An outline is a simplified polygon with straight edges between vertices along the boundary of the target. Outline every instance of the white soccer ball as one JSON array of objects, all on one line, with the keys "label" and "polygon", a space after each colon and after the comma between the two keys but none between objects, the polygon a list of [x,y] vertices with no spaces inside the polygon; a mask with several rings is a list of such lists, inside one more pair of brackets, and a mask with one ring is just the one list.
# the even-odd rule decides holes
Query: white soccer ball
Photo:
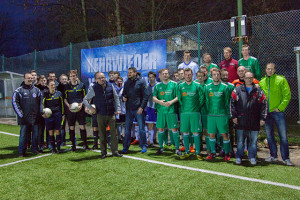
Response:
[{"label": "white soccer ball", "polygon": [[[90,115],[92,115],[96,113],[92,113],[91,109],[87,109],[87,113]],[[92,106],[95,110],[96,108],[95,104],[91,104],[91,108]]]},{"label": "white soccer ball", "polygon": [[72,112],[78,112],[79,110],[79,104],[76,102],[75,102],[71,104],[70,109]]},{"label": "white soccer ball", "polygon": [[50,108],[44,108],[43,111],[46,116],[46,118],[47,118],[51,117],[52,113],[52,112]]}]

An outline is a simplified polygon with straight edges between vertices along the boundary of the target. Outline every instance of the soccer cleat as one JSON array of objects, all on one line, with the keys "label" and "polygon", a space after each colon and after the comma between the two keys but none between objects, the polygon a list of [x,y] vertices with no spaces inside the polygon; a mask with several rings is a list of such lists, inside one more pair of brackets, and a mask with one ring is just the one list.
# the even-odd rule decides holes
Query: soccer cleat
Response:
[{"label": "soccer cleat", "polygon": [[210,154],[210,155],[206,157],[206,160],[211,160],[215,158],[217,156],[213,153]]},{"label": "soccer cleat", "polygon": [[236,158],[236,163],[237,165],[241,165],[242,161],[240,158]]},{"label": "soccer cleat", "polygon": [[154,147],[154,145],[155,144],[151,143],[147,146],[150,147]]},{"label": "soccer cleat", "polygon": [[190,148],[190,152],[193,153],[195,152],[195,149],[192,145]]},{"label": "soccer cleat", "polygon": [[130,144],[133,145],[138,145],[139,144],[139,140],[136,140],[136,139]]},{"label": "soccer cleat", "polygon": [[198,153],[197,158],[198,160],[202,161],[203,159],[203,157],[199,154]]},{"label": "soccer cleat", "polygon": [[225,154],[225,162],[231,161],[229,160],[231,159],[228,153],[226,156]]},{"label": "soccer cleat", "polygon": [[52,154],[56,154],[57,152],[57,150],[56,149],[52,149]]},{"label": "soccer cleat", "polygon": [[251,165],[256,165],[257,163],[255,158],[251,158],[250,161]]},{"label": "soccer cleat", "polygon": [[94,149],[92,150],[98,149],[98,145],[93,145],[92,149]]},{"label": "soccer cleat", "polygon": [[127,154],[128,152],[128,150],[127,149],[123,149],[122,152],[123,154]]},{"label": "soccer cleat", "polygon": [[22,158],[26,156],[23,154],[19,154],[19,158]]},{"label": "soccer cleat", "polygon": [[220,157],[224,157],[225,156],[225,152],[226,151],[222,150],[220,151],[218,156]]},{"label": "soccer cleat", "polygon": [[163,154],[163,149],[161,148],[160,147],[156,153],[158,155],[159,155]]},{"label": "soccer cleat", "polygon": [[284,164],[288,166],[294,166],[294,164],[289,160],[291,159],[287,159],[283,161],[283,165]]},{"label": "soccer cleat", "polygon": [[72,146],[71,151],[75,152],[76,150],[76,146]]},{"label": "soccer cleat", "polygon": [[175,150],[176,149],[175,145],[172,145],[170,146],[171,150]]},{"label": "soccer cleat", "polygon": [[141,151],[141,153],[146,153],[147,152],[147,148],[145,147],[143,147]]},{"label": "soccer cleat", "polygon": [[181,159],[185,159],[190,157],[190,154],[188,153],[186,153],[179,158]]},{"label": "soccer cleat", "polygon": [[278,161],[278,158],[275,158],[271,156],[270,157],[265,159],[266,162],[274,162]]},{"label": "soccer cleat", "polygon": [[182,153],[179,149],[175,149],[177,150],[175,151],[178,156],[181,156],[182,154]]},{"label": "soccer cleat", "polygon": [[89,150],[91,149],[87,146],[89,145],[84,145],[83,148],[85,150]]},{"label": "soccer cleat", "polygon": [[185,152],[185,148],[184,145],[181,149],[180,147],[180,151]]},{"label": "soccer cleat", "polygon": [[163,144],[163,149],[166,150],[170,149],[169,148],[169,147],[166,143],[164,146]]},{"label": "soccer cleat", "polygon": [[117,157],[122,157],[123,155],[117,152],[113,154],[112,155],[112,156]]}]

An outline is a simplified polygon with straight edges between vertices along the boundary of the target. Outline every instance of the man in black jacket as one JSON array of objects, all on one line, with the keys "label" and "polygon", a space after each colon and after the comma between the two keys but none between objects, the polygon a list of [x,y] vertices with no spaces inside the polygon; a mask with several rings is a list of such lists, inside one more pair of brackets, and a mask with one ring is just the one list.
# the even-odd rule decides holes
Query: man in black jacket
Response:
[{"label": "man in black jacket", "polygon": [[38,147],[38,132],[39,134],[38,118],[41,112],[41,107],[42,95],[39,89],[32,85],[33,81],[32,75],[29,73],[25,73],[24,77],[24,81],[20,87],[16,89],[13,94],[12,103],[14,109],[17,114],[18,118],[18,123],[20,126],[19,149],[19,157],[24,157],[26,149],[25,138],[27,128],[31,126],[32,128],[32,144],[31,151],[35,154],[39,154]]},{"label": "man in black jacket", "polygon": [[266,97],[262,89],[257,87],[253,82],[253,72],[247,72],[244,79],[245,83],[235,89],[232,93],[231,98],[230,111],[232,119],[236,126],[237,132],[236,131],[237,140],[236,164],[241,164],[242,159],[244,152],[244,143],[245,135],[249,134],[250,141],[248,151],[248,156],[251,164],[256,166],[257,142],[257,136],[261,126],[265,124],[267,113],[267,102]]},{"label": "man in black jacket", "polygon": [[[121,114],[120,102],[117,94],[112,83],[105,81],[105,75],[100,72],[96,72],[95,77],[96,83],[91,85],[87,94],[83,100],[84,105],[90,110],[92,114],[97,114],[97,119],[100,139],[101,157],[103,160],[106,156],[107,150],[106,127],[109,126],[111,131],[111,145],[112,155],[118,157],[122,157],[122,155],[118,153],[118,138],[116,130],[115,122],[116,122],[115,114]],[[93,108],[89,102],[92,98],[95,105],[97,109]]]},{"label": "man in black jacket", "polygon": [[139,76],[137,76],[137,71],[135,67],[130,67],[128,70],[128,80],[125,82],[122,97],[123,95],[123,101],[126,102],[126,107],[125,136],[123,144],[123,148],[122,152],[127,154],[130,144],[130,140],[131,136],[130,132],[133,124],[133,119],[135,118],[137,122],[139,127],[140,141],[140,146],[142,149],[142,153],[147,152],[147,145],[145,129],[145,108],[147,104],[148,98],[147,92],[146,90],[147,86],[145,81]]}]

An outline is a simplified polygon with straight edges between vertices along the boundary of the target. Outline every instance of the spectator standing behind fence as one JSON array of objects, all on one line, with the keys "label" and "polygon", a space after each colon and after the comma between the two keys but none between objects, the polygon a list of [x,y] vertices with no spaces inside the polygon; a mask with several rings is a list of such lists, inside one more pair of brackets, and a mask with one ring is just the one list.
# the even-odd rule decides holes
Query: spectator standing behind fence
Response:
[{"label": "spectator standing behind fence", "polygon": [[[118,138],[116,130],[116,119],[115,114],[121,114],[120,102],[117,94],[112,83],[105,81],[105,75],[98,71],[95,75],[95,79],[96,83],[91,86],[86,96],[84,97],[83,102],[88,109],[90,109],[92,114],[97,114],[97,120],[99,132],[101,153],[101,159],[105,159],[107,154],[107,150],[106,127],[108,126],[110,127],[111,137],[111,147],[112,155],[118,157],[122,157],[122,155],[118,153]],[[96,109],[92,107],[89,101],[93,99]]]},{"label": "spectator standing behind fence", "polygon": [[244,45],[242,45],[242,52],[243,58],[242,58],[238,61],[238,65],[240,66],[244,66],[245,67],[247,71],[251,71],[254,75],[256,79],[261,80],[261,72],[259,63],[257,58],[250,56],[250,46],[246,44]]},{"label": "spectator standing behind fence", "polygon": [[287,133],[287,127],[284,112],[291,98],[291,94],[289,85],[286,79],[282,76],[275,74],[276,68],[274,63],[268,63],[266,67],[266,76],[261,80],[259,84],[262,89],[266,95],[268,104],[268,112],[265,127],[268,142],[270,151],[270,157],[265,160],[268,162],[277,161],[277,147],[276,142],[274,136],[274,130],[273,125],[276,124],[280,140],[280,148],[281,156],[285,165],[293,166],[293,164],[289,158],[289,151]]},{"label": "spectator standing behind fence", "polygon": [[144,113],[148,100],[148,96],[146,90],[147,86],[145,80],[141,77],[137,75],[137,71],[135,67],[130,67],[128,70],[128,80],[125,82],[123,92],[123,101],[126,102],[126,107],[125,136],[123,144],[123,148],[122,152],[127,154],[130,144],[131,134],[131,130],[133,123],[133,119],[135,118],[138,124],[139,128],[140,142],[140,146],[142,149],[142,153],[147,152],[147,146],[145,128],[145,113]]},{"label": "spectator standing behind fence", "polygon": [[193,75],[193,80],[197,79],[196,78],[196,74],[199,69],[199,65],[191,60],[191,52],[189,50],[185,50],[184,52],[183,59],[184,62],[179,65],[178,68],[178,69],[182,68],[184,69],[188,68],[192,69]]},{"label": "spectator standing behind fence", "polygon": [[236,160],[236,164],[240,165],[244,154],[244,144],[245,136],[249,135],[250,143],[249,141],[248,156],[249,160],[252,165],[256,165],[257,145],[257,138],[260,127],[264,125],[266,120],[267,112],[267,104],[266,97],[264,93],[261,88],[257,87],[253,82],[254,76],[252,72],[247,72],[245,75],[245,83],[234,90],[231,95],[230,112],[233,121],[236,126],[237,132],[237,145]]},{"label": "spectator standing behind fence", "polygon": [[224,53],[224,58],[225,58],[220,64],[220,69],[224,69],[223,68],[227,69],[227,70],[229,74],[229,78],[228,76],[229,82],[233,82],[234,80],[238,78],[237,71],[238,65],[238,61],[232,58],[232,49],[230,47],[226,47],[223,49]]},{"label": "spectator standing behind fence", "polygon": [[26,131],[28,127],[32,127],[32,144],[31,151],[35,154],[39,154],[38,147],[38,138],[39,128],[37,123],[37,119],[40,114],[40,107],[41,103],[42,95],[39,89],[32,85],[33,81],[31,73],[25,73],[24,77],[24,81],[21,86],[16,89],[13,94],[12,103],[14,109],[18,117],[18,123],[20,126],[19,149],[19,157],[25,157],[26,148],[25,137]]},{"label": "spectator standing behind fence", "polygon": [[[202,66],[208,67],[207,68],[207,69],[210,73],[211,68],[215,67],[219,69],[219,67],[217,66],[218,65],[211,62],[212,60],[211,55],[208,53],[204,53],[202,57],[203,59],[204,64]],[[209,72],[208,76],[211,77],[211,75]]]},{"label": "spectator standing behind fence", "polygon": [[[239,66],[237,70],[238,78],[239,79],[236,79],[231,83],[234,84],[235,87],[237,87],[244,84],[245,80],[244,81],[245,74],[247,71],[245,67],[243,66]],[[253,83],[255,84],[259,84],[259,81],[257,79],[253,78]]]}]

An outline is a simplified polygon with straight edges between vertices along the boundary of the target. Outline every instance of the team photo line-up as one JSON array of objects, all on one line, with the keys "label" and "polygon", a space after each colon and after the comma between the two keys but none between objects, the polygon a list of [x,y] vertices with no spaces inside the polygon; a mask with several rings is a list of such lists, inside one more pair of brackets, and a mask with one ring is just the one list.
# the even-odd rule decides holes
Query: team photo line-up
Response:
[{"label": "team photo line-up", "polygon": [[[172,74],[172,79],[168,69],[161,69],[158,73],[150,71],[148,75],[148,84],[135,67],[128,68],[127,80],[124,82],[119,72],[109,71],[109,77],[105,77],[104,73],[98,72],[94,73],[95,82],[91,83],[88,90],[78,77],[77,70],[71,70],[68,75],[62,74],[57,82],[55,72],[48,73],[48,78],[44,75],[37,76],[37,72],[33,70],[24,74],[24,80],[21,85],[13,94],[12,103],[17,116],[20,127],[19,150],[19,157],[24,157],[26,152],[30,147],[33,154],[41,154],[45,148],[49,148],[53,153],[61,153],[61,147],[66,144],[66,120],[68,123],[70,140],[72,144],[71,151],[76,151],[75,125],[77,120],[79,125],[80,135],[85,150],[89,149],[85,124],[87,114],[92,116],[92,127],[94,142],[92,149],[97,149],[100,143],[101,154],[100,158],[104,159],[107,155],[107,147],[111,150],[112,156],[119,157],[129,152],[130,145],[139,144],[142,153],[146,153],[148,147],[153,147],[154,141],[158,141],[157,155],[163,154],[167,149],[171,149],[181,159],[186,159],[195,154],[198,160],[203,160],[203,144],[206,144],[206,160],[214,160],[217,152],[228,162],[232,156],[236,158],[235,164],[241,165],[244,156],[248,154],[248,159],[251,165],[257,165],[257,139],[260,128],[264,126],[266,132],[270,155],[265,161],[273,162],[278,160],[277,147],[274,135],[274,126],[276,124],[280,141],[280,150],[283,164],[293,166],[289,158],[289,149],[287,135],[287,126],[284,112],[291,98],[291,92],[287,81],[283,76],[276,74],[276,67],[274,63],[268,63],[265,68],[266,76],[262,78],[258,60],[250,54],[250,49],[249,45],[242,45],[242,51],[243,58],[238,61],[232,58],[232,51],[230,47],[224,47],[224,60],[218,65],[214,64],[209,53],[203,54],[203,65],[199,67],[197,63],[191,61],[191,51],[184,51],[183,62],[178,66],[178,70]],[[119,141],[123,141],[123,149],[119,153],[118,146]],[[232,150],[236,140],[236,153]]]}]

